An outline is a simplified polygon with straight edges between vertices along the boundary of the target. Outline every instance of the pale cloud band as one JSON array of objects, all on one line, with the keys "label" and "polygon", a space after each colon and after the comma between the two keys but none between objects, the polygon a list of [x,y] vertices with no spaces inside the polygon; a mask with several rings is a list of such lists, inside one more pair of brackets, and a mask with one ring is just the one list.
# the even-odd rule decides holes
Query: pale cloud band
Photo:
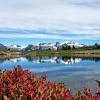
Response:
[{"label": "pale cloud band", "polygon": [[[12,0],[0,0],[0,29],[5,28],[15,29],[20,29],[25,30],[23,29],[34,30],[38,30],[40,31],[45,30],[45,33],[41,33],[39,34],[28,31],[28,35],[27,32],[20,32],[20,34],[16,33],[12,34],[9,33],[8,37],[7,35],[1,32],[0,33],[0,38],[24,38],[38,38],[36,37],[40,36],[40,38],[45,38],[56,39],[54,38],[63,39],[81,39],[99,39],[100,37],[100,1],[98,0],[55,0]],[[71,36],[70,38],[68,35],[69,34],[73,34],[78,36],[75,37]],[[84,36],[84,37],[81,36],[85,35]]]}]

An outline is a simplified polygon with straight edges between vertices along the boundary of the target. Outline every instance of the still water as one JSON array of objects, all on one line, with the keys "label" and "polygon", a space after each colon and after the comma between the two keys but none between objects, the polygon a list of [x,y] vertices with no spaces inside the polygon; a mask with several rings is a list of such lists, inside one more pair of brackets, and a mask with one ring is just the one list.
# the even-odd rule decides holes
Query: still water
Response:
[{"label": "still water", "polygon": [[12,57],[14,58],[5,57],[2,59],[0,59],[0,69],[13,69],[15,66],[20,65],[25,69],[29,69],[31,72],[36,74],[37,76],[42,74],[45,73],[47,75],[48,79],[56,82],[60,82],[64,83],[66,87],[70,87],[73,93],[75,93],[76,90],[79,90],[85,87],[90,88],[95,91],[98,91],[99,89],[96,84],[95,80],[100,80],[100,58],[77,58],[62,56],[36,56],[32,57],[28,56],[26,57]]}]

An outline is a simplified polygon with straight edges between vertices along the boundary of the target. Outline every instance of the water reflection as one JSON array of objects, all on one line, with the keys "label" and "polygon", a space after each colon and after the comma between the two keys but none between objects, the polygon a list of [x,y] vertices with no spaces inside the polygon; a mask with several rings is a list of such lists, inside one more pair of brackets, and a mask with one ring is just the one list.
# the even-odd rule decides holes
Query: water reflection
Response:
[{"label": "water reflection", "polygon": [[81,57],[82,60],[86,60],[98,62],[100,61],[100,57]]},{"label": "water reflection", "polygon": [[[24,57],[0,57],[0,69],[13,69],[14,67],[15,66],[20,65],[25,69],[29,69],[30,71],[35,73],[39,75],[40,74],[44,72],[45,72],[49,79],[58,82],[64,82],[66,86],[67,86],[71,87],[72,91],[75,91],[81,88],[86,87],[90,88],[96,91],[97,91],[98,88],[96,87],[94,79],[95,80],[100,80],[100,58],[88,57],[86,58],[82,57],[80,58],[76,57],[58,56],[28,56]],[[73,84],[74,82],[74,86]]]},{"label": "water reflection", "polygon": [[62,56],[52,56],[54,57],[50,56],[36,56],[30,57],[32,56],[28,56],[26,57],[11,58],[8,58],[4,60],[5,61],[6,60],[7,62],[7,60],[13,62],[14,63],[22,61],[26,61],[36,63],[55,63],[62,64],[60,63],[65,64],[73,64],[77,63],[81,61],[81,58],[77,58]]},{"label": "water reflection", "polygon": [[25,61],[36,63],[51,63],[66,64],[73,64],[78,63],[85,60],[88,61],[92,61],[99,62],[100,60],[100,58],[88,57],[87,58],[81,57],[82,58],[75,57],[77,58],[73,57],[61,56],[26,56],[24,57],[9,57],[11,58],[8,57],[0,58],[0,63],[2,63],[6,61],[10,61],[14,63],[18,62]]},{"label": "water reflection", "polygon": [[20,57],[18,58],[11,58],[8,60],[15,63],[18,62],[22,61],[26,61],[28,60],[24,57]]}]

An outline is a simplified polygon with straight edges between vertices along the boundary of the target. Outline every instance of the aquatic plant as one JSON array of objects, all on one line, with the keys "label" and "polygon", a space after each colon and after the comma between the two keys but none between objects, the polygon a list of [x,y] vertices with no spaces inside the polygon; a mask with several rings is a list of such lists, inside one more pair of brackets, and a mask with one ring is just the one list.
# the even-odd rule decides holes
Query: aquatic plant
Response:
[{"label": "aquatic plant", "polygon": [[38,78],[33,74],[30,73],[29,70],[24,70],[20,67],[22,66],[18,66],[12,70],[0,70],[0,100],[99,100],[100,98],[99,92],[94,95],[92,95],[91,91],[89,89],[85,89],[82,91],[78,91],[77,95],[75,96],[74,97],[71,93],[71,90],[69,88],[65,88],[64,84],[62,83],[56,83],[49,81],[45,75],[42,75]]}]

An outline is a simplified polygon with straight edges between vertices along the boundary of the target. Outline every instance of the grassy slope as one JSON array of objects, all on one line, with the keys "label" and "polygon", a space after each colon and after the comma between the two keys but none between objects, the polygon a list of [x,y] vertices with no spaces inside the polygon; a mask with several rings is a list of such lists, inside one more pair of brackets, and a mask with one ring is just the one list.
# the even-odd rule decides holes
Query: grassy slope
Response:
[{"label": "grassy slope", "polygon": [[0,55],[9,55],[7,56],[12,55],[28,55],[33,56],[40,55],[44,55],[51,56],[56,55],[69,56],[83,57],[100,57],[100,49],[88,50],[74,49],[76,50],[65,50],[53,51],[47,50],[49,51],[19,51],[21,52],[17,51],[0,51]]},{"label": "grassy slope", "polygon": [[0,55],[18,55],[22,53],[18,51],[0,51]]},{"label": "grassy slope", "polygon": [[63,50],[59,51],[23,51],[22,54],[25,55],[32,55],[30,56],[37,55],[49,55],[47,56],[54,55],[58,55],[71,56],[80,56],[78,57],[84,56],[88,56],[86,57],[91,56],[89,57],[93,56],[100,57],[100,50]]}]

